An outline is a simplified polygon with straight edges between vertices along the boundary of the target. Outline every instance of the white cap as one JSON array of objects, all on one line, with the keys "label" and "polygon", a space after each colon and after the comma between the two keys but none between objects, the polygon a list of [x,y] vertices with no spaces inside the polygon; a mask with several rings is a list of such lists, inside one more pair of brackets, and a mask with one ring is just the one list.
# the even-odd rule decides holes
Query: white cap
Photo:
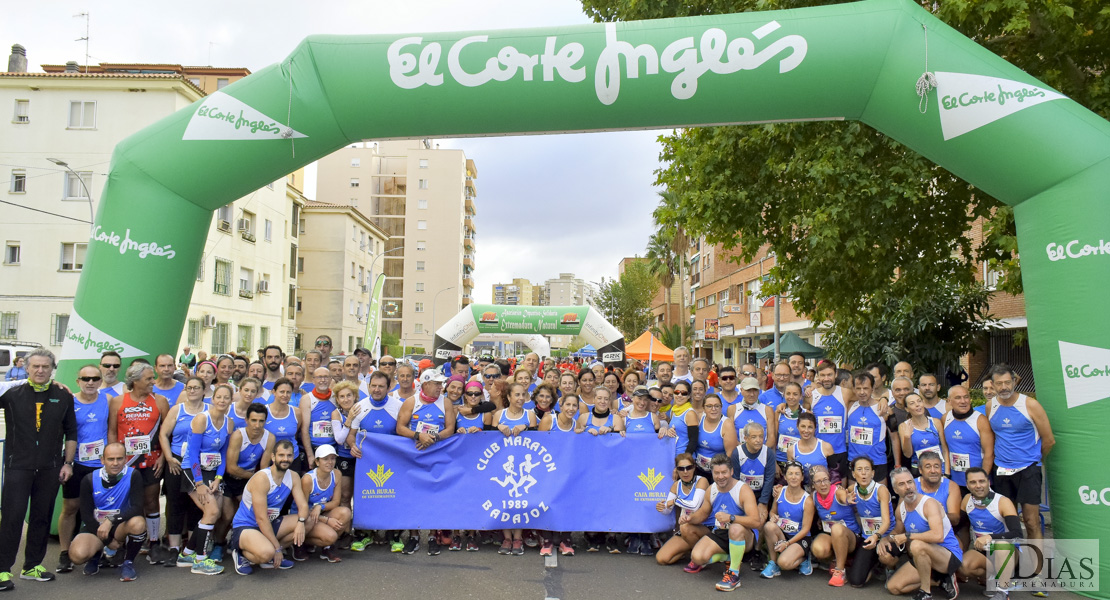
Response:
[{"label": "white cap", "polygon": [[743,379],[740,385],[741,390],[754,389],[760,389],[759,383],[757,379],[753,377],[748,377]]},{"label": "white cap", "polygon": [[422,385],[429,382],[437,382],[442,383],[446,381],[446,378],[440,370],[436,369],[426,369],[420,376],[420,384]]},{"label": "white cap", "polygon": [[319,460],[328,456],[337,456],[337,452],[333,446],[329,444],[325,444],[318,447],[315,452],[315,460]]}]

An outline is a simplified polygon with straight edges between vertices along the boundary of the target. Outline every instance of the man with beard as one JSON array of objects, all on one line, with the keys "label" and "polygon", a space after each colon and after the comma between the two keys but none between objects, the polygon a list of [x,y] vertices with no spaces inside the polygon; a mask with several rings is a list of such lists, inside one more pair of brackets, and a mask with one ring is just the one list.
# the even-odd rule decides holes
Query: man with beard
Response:
[{"label": "man with beard", "polygon": [[807,373],[805,356],[800,353],[794,353],[788,359],[788,365],[791,371],[791,375],[794,382],[798,384],[804,390],[813,383],[806,376]]},{"label": "man with beard", "polygon": [[265,377],[263,383],[263,388],[268,392],[272,391],[274,382],[284,376],[282,372],[282,366],[284,354],[280,346],[275,345],[271,345],[264,348],[262,361],[266,369]]},{"label": "man with beard", "polygon": [[108,398],[115,397],[124,392],[124,383],[118,379],[122,368],[122,360],[119,354],[114,351],[107,351],[101,354],[100,365],[102,380],[100,388],[100,394]]},{"label": "man with beard", "polygon": [[[289,470],[294,460],[294,449],[292,443],[283,439],[275,444],[272,459],[272,466],[256,472],[246,484],[238,509],[232,521],[232,532],[229,543],[231,549],[235,571],[241,575],[250,575],[255,564],[264,569],[271,568],[288,569],[294,567],[294,562],[283,557],[283,548],[304,543],[308,508],[307,501],[294,473]],[[296,507],[297,514],[280,514],[290,494]]]},{"label": "man with beard", "polygon": [[720,385],[718,395],[724,404],[724,410],[727,412],[730,407],[740,401],[740,393],[737,388],[738,382],[736,369],[731,366],[725,366],[720,369],[718,380]]},{"label": "man with beard", "polygon": [[120,566],[120,580],[125,582],[137,579],[134,562],[147,535],[146,524],[143,514],[144,498],[143,480],[137,469],[127,466],[124,446],[117,442],[106,446],[101,457],[103,467],[87,474],[80,482],[79,504],[83,522],[82,530],[70,543],[70,557],[76,564],[85,563],[84,575],[96,575],[99,571],[101,551],[105,547],[125,548],[124,559]]},{"label": "man with beard", "polygon": [[[972,538],[964,553],[960,574],[969,577],[973,576],[987,578],[988,568],[994,568],[986,557],[993,542],[999,539],[1013,539],[1021,536],[1021,523],[1013,503],[1007,498],[991,490],[987,472],[979,467],[971,467],[966,474],[970,494],[962,502],[962,512],[967,515],[971,528]],[[995,576],[998,587],[992,596],[993,600],[1006,600],[1008,596],[1007,583],[1017,561],[1011,559],[1002,568],[1001,576]]]},{"label": "man with beard", "polygon": [[933,374],[927,373],[920,376],[918,383],[919,391],[929,416],[933,418],[942,419],[947,409],[946,401],[938,396],[939,388],[936,376]]},{"label": "man with beard", "polygon": [[661,387],[668,384],[672,384],[673,366],[668,362],[661,362],[656,368],[656,376],[657,384]]},{"label": "man with beard", "polygon": [[250,362],[244,356],[234,356],[234,370],[231,379],[236,385],[247,376],[247,370]]},{"label": "man with beard", "polygon": [[[390,379],[381,369],[372,373],[368,386],[368,397],[361,400],[348,412],[351,416],[348,436],[345,442],[354,458],[362,458],[361,441],[367,434],[386,435],[397,435],[397,419],[404,402],[388,392]],[[351,550],[357,552],[363,551],[374,542],[369,534],[360,535],[356,533],[356,540],[351,545]],[[389,536],[392,552],[403,552],[404,542],[400,539],[400,531],[391,531]],[[411,374],[411,369],[406,365],[405,371]]]},{"label": "man with beard", "polygon": [[900,566],[886,582],[887,589],[892,595],[913,594],[914,600],[931,600],[933,583],[938,581],[946,599],[951,600],[957,596],[958,590],[955,574],[961,565],[963,554],[944,508],[933,498],[919,493],[911,473],[904,466],[892,470],[891,477],[895,491],[901,498],[896,514],[897,520],[892,533],[879,542],[879,556],[882,563],[892,568],[898,566],[900,556],[908,556],[908,561]]}]

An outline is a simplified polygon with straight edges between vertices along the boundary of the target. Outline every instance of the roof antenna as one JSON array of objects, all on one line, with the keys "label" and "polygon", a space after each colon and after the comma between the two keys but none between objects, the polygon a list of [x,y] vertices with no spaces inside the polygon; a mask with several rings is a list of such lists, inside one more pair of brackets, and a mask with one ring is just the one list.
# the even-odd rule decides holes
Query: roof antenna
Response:
[{"label": "roof antenna", "polygon": [[86,21],[86,29],[85,36],[76,39],[75,41],[85,41],[85,74],[88,74],[89,56],[89,25],[90,15],[88,11],[75,14],[73,18],[84,17]]}]

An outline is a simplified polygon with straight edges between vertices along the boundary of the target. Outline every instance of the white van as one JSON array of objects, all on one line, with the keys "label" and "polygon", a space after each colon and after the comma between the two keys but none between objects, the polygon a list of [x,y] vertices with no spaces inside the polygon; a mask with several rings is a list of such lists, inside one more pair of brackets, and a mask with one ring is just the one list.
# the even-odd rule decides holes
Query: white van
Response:
[{"label": "white van", "polygon": [[8,372],[13,365],[16,358],[24,356],[34,350],[42,347],[41,344],[32,342],[12,341],[0,342],[0,379],[6,379]]}]

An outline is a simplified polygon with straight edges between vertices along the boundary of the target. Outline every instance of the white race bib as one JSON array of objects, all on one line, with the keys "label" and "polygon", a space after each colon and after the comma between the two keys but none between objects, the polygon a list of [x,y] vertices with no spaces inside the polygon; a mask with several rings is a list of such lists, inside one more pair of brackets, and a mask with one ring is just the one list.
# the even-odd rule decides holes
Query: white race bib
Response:
[{"label": "white race bib", "polygon": [[954,471],[967,471],[970,467],[970,455],[966,453],[958,453],[952,452],[950,454],[951,468]]},{"label": "white race bib", "polygon": [[865,535],[868,536],[879,533],[882,523],[882,517],[861,517],[861,521],[862,529]]},{"label": "white race bib", "polygon": [[271,508],[267,507],[267,515],[270,521],[272,521],[280,517],[280,508]]},{"label": "white race bib", "polygon": [[146,435],[125,437],[124,442],[126,454],[130,456],[141,455],[149,453],[151,448],[151,435]]},{"label": "white race bib", "polygon": [[749,475],[741,474],[741,480],[745,482],[753,491],[759,491],[762,487],[764,479],[764,475]]},{"label": "white race bib", "polygon": [[874,444],[873,435],[874,431],[870,428],[857,426],[852,426],[850,429],[850,440],[852,444],[859,445],[865,445],[870,446]]},{"label": "white race bib", "polygon": [[777,521],[776,524],[784,533],[793,535],[797,533],[800,527],[800,523],[781,516]]},{"label": "white race bib", "polygon": [[916,451],[915,455],[918,460],[920,460],[920,458],[923,453],[931,451],[936,453],[939,455],[941,454],[941,450],[939,445],[935,445],[937,446],[932,446],[921,449]]},{"label": "white race bib", "polygon": [[94,517],[98,523],[103,521],[104,519],[112,517],[119,514],[121,512],[118,510],[106,510],[94,509]]},{"label": "white race bib", "polygon": [[[439,426],[423,421],[417,422],[415,431],[418,433],[426,433],[430,434],[434,433],[438,433],[440,430]],[[330,429],[330,423],[329,426]]]},{"label": "white race bib", "polygon": [[217,452],[201,452],[200,454],[199,461],[200,465],[203,470],[214,470],[219,467],[222,462],[221,454]]},{"label": "white race bib", "polygon": [[826,533],[831,534],[832,528],[835,524],[840,521],[829,521],[825,520],[827,521],[822,521],[822,530]]},{"label": "white race bib", "polygon": [[312,422],[311,433],[311,437],[316,438],[324,437],[329,438],[333,437],[332,421],[328,421],[318,421]]},{"label": "white race bib", "polygon": [[842,433],[842,417],[838,416],[818,416],[819,425],[818,432],[822,434],[838,434]]},{"label": "white race bib", "polygon": [[1001,476],[1010,476],[1015,474],[1021,471],[1021,468],[1009,468],[997,467],[996,475]]},{"label": "white race bib", "polygon": [[90,462],[100,460],[106,442],[102,439],[91,442],[83,443],[78,444],[78,462]]},{"label": "white race bib", "polygon": [[702,468],[704,470],[709,470],[710,468],[711,457],[703,456],[705,455],[695,454],[695,461],[698,467]]},{"label": "white race bib", "polygon": [[780,434],[778,439],[777,450],[781,452],[786,453],[797,444],[800,438],[798,437]]}]

